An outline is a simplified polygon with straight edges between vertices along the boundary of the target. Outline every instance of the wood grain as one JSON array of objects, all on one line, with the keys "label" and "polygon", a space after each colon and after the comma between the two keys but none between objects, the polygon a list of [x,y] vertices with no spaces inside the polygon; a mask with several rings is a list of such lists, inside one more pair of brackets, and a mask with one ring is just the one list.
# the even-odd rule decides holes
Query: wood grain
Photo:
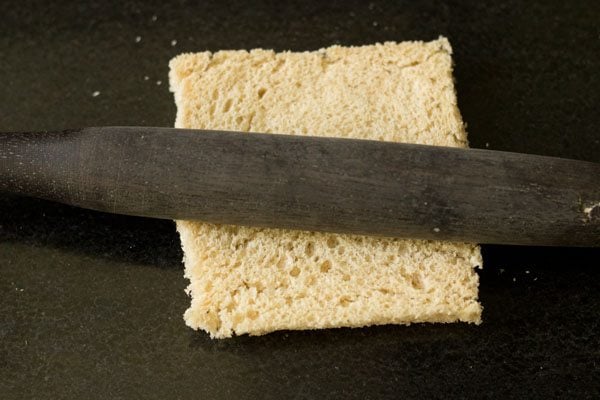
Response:
[{"label": "wood grain", "polygon": [[600,164],[549,157],[485,150],[463,149],[359,140],[141,127],[100,127],[60,132],[19,133],[0,133],[0,190],[57,201],[68,204],[107,212],[167,219],[191,219],[217,223],[485,243],[568,246],[600,246]]}]

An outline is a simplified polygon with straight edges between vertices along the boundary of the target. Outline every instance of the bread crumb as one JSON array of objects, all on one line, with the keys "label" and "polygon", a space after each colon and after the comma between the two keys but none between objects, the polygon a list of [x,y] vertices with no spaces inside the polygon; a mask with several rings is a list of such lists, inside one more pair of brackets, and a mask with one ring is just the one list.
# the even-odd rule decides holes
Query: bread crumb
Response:
[{"label": "bread crumb", "polygon": [[154,22],[156,22],[158,17],[156,16],[158,15],[154,15],[151,17],[151,21]]},{"label": "bread crumb", "polygon": [[583,212],[585,216],[585,220],[586,222],[590,222],[595,218],[599,218],[594,215],[595,214],[600,214],[600,202],[599,202],[584,208]]},{"label": "bread crumb", "polygon": [[161,80],[157,80],[156,83],[156,85],[161,85],[162,83],[162,81]]},{"label": "bread crumb", "polygon": [[177,40],[173,39],[171,42],[171,46],[175,46],[177,44]]},{"label": "bread crumb", "polygon": [[149,76],[144,76],[143,80],[144,79],[146,81],[150,80],[149,79]]},{"label": "bread crumb", "polygon": [[94,91],[92,94],[93,97],[96,97],[100,95],[100,91]]},{"label": "bread crumb", "polygon": [[136,36],[135,39],[135,43],[137,43],[141,42],[142,38],[141,36]]}]

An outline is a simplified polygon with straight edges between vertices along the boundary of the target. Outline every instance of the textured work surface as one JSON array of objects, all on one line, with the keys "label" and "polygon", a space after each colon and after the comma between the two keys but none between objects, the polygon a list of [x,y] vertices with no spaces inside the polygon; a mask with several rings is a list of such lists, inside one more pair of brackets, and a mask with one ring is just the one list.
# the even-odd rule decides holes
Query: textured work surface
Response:
[{"label": "textured work surface", "polygon": [[[0,198],[0,390],[3,398],[227,398],[338,397],[351,398],[500,397],[535,398],[561,397],[598,398],[599,390],[600,251],[587,249],[551,249],[484,246],[480,293],[485,321],[481,326],[452,325],[330,330],[318,332],[283,332],[256,338],[240,338],[217,342],[186,327],[180,317],[188,304],[177,237],[172,223],[104,215],[33,200],[4,196]],[[386,40],[433,39],[443,33],[453,43],[459,105],[469,130],[471,146],[571,157],[600,162],[599,114],[600,82],[595,76],[600,68],[599,5],[593,1],[570,4],[497,1],[488,6],[474,2],[424,2],[358,3],[350,9],[349,3],[285,6],[277,2],[249,7],[242,2],[222,6],[177,4],[138,5],[128,2],[98,2],[89,6],[48,5],[28,8],[25,3],[0,3],[0,130],[50,129],[103,124],[139,124],[172,126],[175,109],[166,82],[168,59],[184,51],[263,47],[306,51],[333,44],[363,44]]]}]

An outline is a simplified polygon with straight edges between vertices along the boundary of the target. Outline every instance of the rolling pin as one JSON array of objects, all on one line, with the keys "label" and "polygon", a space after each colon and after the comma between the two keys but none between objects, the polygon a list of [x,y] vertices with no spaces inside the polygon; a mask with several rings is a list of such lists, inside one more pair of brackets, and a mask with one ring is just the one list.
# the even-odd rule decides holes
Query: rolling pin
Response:
[{"label": "rolling pin", "polygon": [[600,164],[552,157],[487,150],[443,147],[352,139],[146,127],[92,127],[58,132],[0,133],[0,191],[35,197],[105,212],[156,218],[198,220],[215,223],[466,242],[523,245],[572,246],[600,246]]}]

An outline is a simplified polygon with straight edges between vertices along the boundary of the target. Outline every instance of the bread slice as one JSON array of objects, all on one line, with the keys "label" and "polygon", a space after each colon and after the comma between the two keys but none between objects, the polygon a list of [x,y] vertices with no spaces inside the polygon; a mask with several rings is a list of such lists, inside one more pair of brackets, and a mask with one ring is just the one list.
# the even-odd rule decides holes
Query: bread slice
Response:
[{"label": "bread slice", "polygon": [[[185,276],[191,281],[188,290],[193,302],[183,317],[190,327],[207,331],[214,339],[244,334],[258,335],[277,330],[367,326],[376,324],[461,321],[479,323],[482,309],[478,301],[478,276],[473,268],[482,264],[479,247],[474,244],[468,244],[219,225],[189,221],[176,221],[184,252]],[[467,147],[466,133],[456,102],[452,74],[451,47],[445,37],[431,42],[386,43],[357,47],[335,46],[312,52],[275,52],[268,50],[206,52],[181,55],[170,61],[170,82],[177,106],[176,127],[355,138],[461,147]]]}]

